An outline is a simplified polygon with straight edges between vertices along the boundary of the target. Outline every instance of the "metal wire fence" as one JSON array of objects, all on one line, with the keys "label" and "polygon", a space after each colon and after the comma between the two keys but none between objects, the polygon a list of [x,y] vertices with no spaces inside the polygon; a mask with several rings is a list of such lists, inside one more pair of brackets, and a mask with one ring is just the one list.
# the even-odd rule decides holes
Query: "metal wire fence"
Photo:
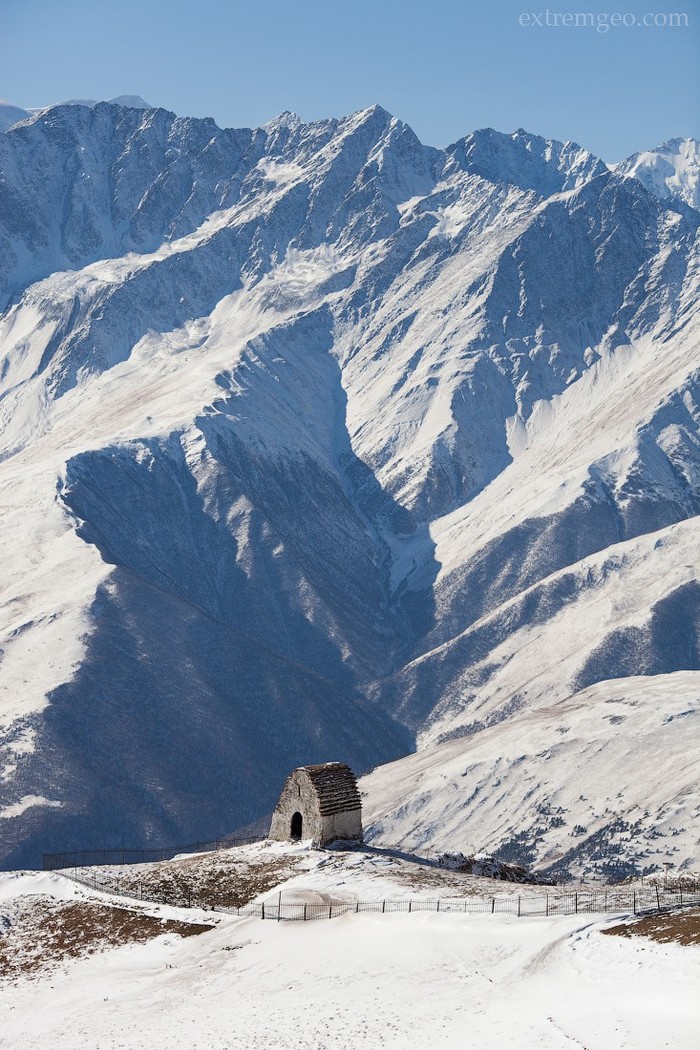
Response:
[{"label": "metal wire fence", "polygon": [[243,837],[239,836],[223,838],[219,840],[178,845],[137,849],[123,848],[87,849],[43,854],[42,861],[43,870],[60,870],[70,868],[85,868],[95,866],[120,866],[158,862],[172,859],[181,854],[192,854],[215,851],[267,840],[268,834],[261,834],[256,836]]},{"label": "metal wire fence", "polygon": [[282,894],[275,898],[238,907],[227,906],[224,897],[199,902],[195,888],[176,888],[154,892],[144,883],[124,889],[118,877],[104,872],[75,868],[63,870],[63,874],[89,888],[125,898],[188,908],[201,907],[233,915],[279,921],[307,921],[336,918],[344,915],[365,913],[386,914],[422,912],[476,914],[506,914],[519,917],[540,917],[585,914],[621,913],[642,914],[672,910],[680,907],[700,906],[700,885],[670,890],[655,886],[633,889],[612,887],[599,891],[549,892],[442,898],[391,898],[372,900],[331,900],[324,902],[285,901]]},{"label": "metal wire fence", "polygon": [[312,903],[285,902],[281,899],[246,905],[238,909],[220,908],[229,913],[279,921],[305,921],[336,918],[343,915],[364,913],[387,914],[420,912],[478,914],[505,914],[521,917],[540,917],[579,914],[621,913],[644,914],[700,904],[700,889],[692,893],[680,891],[634,891],[630,892],[615,891],[596,893],[551,893],[526,895],[425,899],[420,898],[388,899],[369,901],[353,900]]}]

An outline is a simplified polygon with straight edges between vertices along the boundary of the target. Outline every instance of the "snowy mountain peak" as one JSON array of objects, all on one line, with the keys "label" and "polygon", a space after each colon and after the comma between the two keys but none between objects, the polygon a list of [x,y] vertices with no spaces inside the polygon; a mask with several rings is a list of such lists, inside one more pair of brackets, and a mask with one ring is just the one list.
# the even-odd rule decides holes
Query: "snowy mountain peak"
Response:
[{"label": "snowy mountain peak", "polygon": [[[674,759],[691,731],[692,680],[682,701],[668,674],[700,671],[700,592],[696,568],[700,519],[697,212],[666,206],[574,143],[484,128],[446,150],[433,150],[381,106],[310,124],[284,113],[264,129],[219,129],[213,121],[105,104],[55,106],[0,137],[0,492],[4,550],[0,600],[0,859],[24,864],[39,845],[213,836],[262,815],[291,767],[340,755],[359,771],[420,746],[410,794],[418,802],[423,761],[441,768],[449,750],[457,784],[449,825],[431,820],[420,830],[427,846],[439,826],[457,839],[474,812],[493,846],[543,856],[540,831],[548,817],[548,864],[586,827],[567,864],[595,856],[600,835],[632,866],[646,863],[629,832],[639,800],[625,789],[626,724]],[[652,752],[635,757],[637,782],[656,781],[646,836],[663,827],[684,860],[694,852],[690,801],[661,815],[676,788]],[[581,784],[550,809],[553,785],[587,739],[596,743],[595,805]],[[471,794],[496,801],[495,784],[510,785],[513,820],[506,839],[495,808],[463,805],[471,755]],[[404,837],[412,810],[381,816]],[[639,676],[620,692],[604,683]]]},{"label": "snowy mountain peak", "polygon": [[277,116],[263,125],[263,130],[269,133],[274,133],[282,129],[295,130],[303,124],[301,118],[293,111],[285,110]]},{"label": "snowy mountain peak", "polygon": [[132,95],[121,95],[107,99],[107,102],[114,105],[120,105],[129,108],[148,109],[153,108],[151,104],[138,95]]},{"label": "snowy mountain peak", "polygon": [[447,152],[467,171],[497,183],[507,183],[526,190],[532,190],[544,197],[565,190],[573,189],[608,170],[604,163],[574,142],[563,143],[543,138],[520,129],[510,135],[487,128],[475,131],[448,148]]},{"label": "snowy mountain peak", "polygon": [[146,109],[154,108],[139,95],[120,95],[111,98],[102,100],[88,99],[69,99],[55,105],[69,105],[86,106],[91,108],[103,102],[112,105],[117,105],[125,108]]},{"label": "snowy mountain peak", "polygon": [[[38,114],[62,106],[75,106],[93,108],[100,104],[100,100],[88,99],[70,99],[65,101],[51,104],[43,107],[34,107],[27,109],[15,105],[5,100],[0,100],[0,133],[7,131],[18,123]],[[139,95],[120,95],[103,101],[111,105],[134,109],[148,109],[153,108]]]},{"label": "snowy mountain peak", "polygon": [[662,200],[671,199],[682,200],[693,208],[700,209],[700,141],[694,138],[674,138],[653,149],[635,154],[618,164],[612,166],[617,173],[627,177],[634,177],[644,185],[649,191]]},{"label": "snowy mountain peak", "polygon": [[378,103],[374,103],[369,106],[352,114],[350,119],[360,122],[364,122],[370,120],[378,121],[384,124],[396,119],[393,115]]},{"label": "snowy mountain peak", "polygon": [[361,129],[368,131],[372,134],[379,134],[391,125],[396,119],[387,111],[377,104],[364,109],[356,111],[341,119],[338,126],[345,134],[352,134]]}]

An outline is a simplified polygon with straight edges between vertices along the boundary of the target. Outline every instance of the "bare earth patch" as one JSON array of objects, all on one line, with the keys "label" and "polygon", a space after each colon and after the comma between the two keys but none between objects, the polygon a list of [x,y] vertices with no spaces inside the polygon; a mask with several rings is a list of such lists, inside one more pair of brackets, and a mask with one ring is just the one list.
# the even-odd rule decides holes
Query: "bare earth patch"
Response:
[{"label": "bare earth patch", "polygon": [[398,889],[432,890],[436,896],[487,896],[508,894],[514,891],[530,894],[544,894],[552,888],[543,884],[530,884],[522,886],[508,885],[511,880],[506,877],[510,865],[499,865],[506,873],[500,879],[472,873],[468,864],[453,867],[443,866],[436,860],[396,850],[368,845],[360,845],[347,848],[330,846],[327,852],[327,859],[317,866],[331,872],[335,866],[341,878],[347,859],[355,857],[364,861],[367,870],[374,869],[375,873],[393,881]]},{"label": "bare earth patch", "polygon": [[113,868],[106,867],[85,869],[82,873],[97,880],[95,888],[103,887],[108,891],[156,900],[173,905],[195,906],[203,908],[230,907],[241,907],[258,895],[266,892],[294,873],[300,858],[292,856],[271,856],[262,852],[257,854],[243,848],[234,848],[210,854],[200,854],[162,862]]},{"label": "bare earth patch", "polygon": [[437,890],[445,892],[453,892],[458,895],[485,895],[502,894],[516,891],[529,894],[547,893],[548,887],[536,884],[514,885],[512,880],[504,878],[499,879],[473,874],[468,870],[450,869],[413,863],[405,863],[397,862],[391,873],[398,883],[419,889],[433,887]]},{"label": "bare earth patch", "polygon": [[684,945],[695,945],[700,944],[700,909],[695,909],[691,911],[646,916],[631,922],[601,930],[604,934],[628,937],[646,937],[661,943],[678,943]]},{"label": "bare earth patch", "polygon": [[13,979],[23,975],[33,976],[66,960],[124,944],[143,943],[163,934],[173,934],[184,938],[208,931],[213,926],[153,917],[134,910],[83,901],[64,901],[38,895],[13,899],[0,914],[0,977]]},{"label": "bare earth patch", "polygon": [[[405,861],[399,858],[387,863],[386,875],[401,886],[418,889],[434,889],[437,893],[463,895],[479,894],[492,891],[494,880],[472,876],[467,873],[442,868],[432,865]],[[501,893],[506,889],[502,883],[497,883],[496,890]]]}]

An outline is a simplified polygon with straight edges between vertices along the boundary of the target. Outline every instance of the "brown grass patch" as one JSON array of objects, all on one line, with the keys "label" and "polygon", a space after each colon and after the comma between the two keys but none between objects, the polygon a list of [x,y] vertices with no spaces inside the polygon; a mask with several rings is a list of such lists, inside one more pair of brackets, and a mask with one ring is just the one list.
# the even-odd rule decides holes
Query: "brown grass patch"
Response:
[{"label": "brown grass patch", "polygon": [[382,862],[374,870],[385,877],[389,878],[400,887],[404,886],[410,889],[425,889],[434,890],[436,896],[470,897],[475,896],[511,894],[516,890],[523,894],[551,892],[551,888],[541,884],[516,884],[504,879],[496,879],[487,875],[474,875],[466,868],[452,868],[439,866],[435,861],[405,853],[377,847],[364,846],[351,851],[365,856],[368,864]]},{"label": "brown grass patch", "polygon": [[105,890],[161,901],[168,904],[206,908],[227,907],[241,907],[258,895],[268,891],[293,874],[299,862],[299,858],[286,856],[276,857],[251,857],[232,849],[224,852],[150,864],[112,869],[85,869],[88,874],[98,873],[98,889],[103,878]]},{"label": "brown grass patch", "polygon": [[60,962],[124,944],[143,943],[163,934],[172,934],[183,937],[196,935],[214,928],[208,925],[161,919],[131,909],[80,901],[68,902],[37,896],[21,898],[11,902],[10,911],[2,916],[2,935],[0,939],[0,976],[14,978],[24,975],[33,975]]},{"label": "brown grass patch", "polygon": [[623,924],[602,930],[603,934],[629,937],[646,937],[661,943],[678,943],[682,945],[700,945],[700,908],[688,911],[651,915]]}]

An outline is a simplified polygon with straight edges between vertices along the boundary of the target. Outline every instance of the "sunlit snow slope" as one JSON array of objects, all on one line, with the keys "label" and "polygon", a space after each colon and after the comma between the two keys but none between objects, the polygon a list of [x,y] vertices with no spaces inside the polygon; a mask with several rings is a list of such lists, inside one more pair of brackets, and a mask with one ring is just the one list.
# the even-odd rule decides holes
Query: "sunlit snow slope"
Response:
[{"label": "sunlit snow slope", "polygon": [[692,138],[685,139],[675,138],[654,149],[640,152],[614,166],[614,170],[622,174],[638,179],[653,193],[660,198],[682,200],[696,209],[700,206],[700,141]]},{"label": "sunlit snow slope", "polygon": [[[41,848],[210,837],[269,811],[288,769],[302,762],[341,757],[359,770],[422,749],[405,764],[406,799],[371,788],[376,833],[427,844],[444,839],[443,811],[456,849],[465,837],[544,863],[593,864],[602,847],[589,799],[627,797],[640,724],[601,719],[590,726],[575,713],[629,676],[653,725],[676,714],[675,673],[699,670],[700,373],[697,350],[698,229],[700,214],[685,201],[613,171],[575,144],[480,130],[441,152],[424,146],[406,126],[377,106],[344,119],[305,124],[289,113],[259,130],[221,130],[211,121],[104,103],[53,107],[0,135],[0,490],[4,558],[0,578],[0,852],[6,865],[36,863]],[[656,863],[649,836],[660,835],[678,863],[699,860],[692,813],[697,804],[697,719],[690,696],[682,730],[690,765],[676,784],[652,747],[642,751],[634,775],[649,788],[644,830],[615,839],[619,868]],[[517,801],[524,765],[543,806],[580,757],[589,728],[607,775],[585,800],[568,797],[544,839],[537,808]],[[425,757],[442,786],[430,788],[434,827],[417,829],[412,769]],[[479,750],[480,788],[493,804],[474,809],[470,785],[439,772],[446,746],[450,765]],[[553,711],[562,712],[557,764],[548,762]],[[504,823],[494,802],[502,793],[517,810]],[[675,804],[673,829],[662,815]]]}]

